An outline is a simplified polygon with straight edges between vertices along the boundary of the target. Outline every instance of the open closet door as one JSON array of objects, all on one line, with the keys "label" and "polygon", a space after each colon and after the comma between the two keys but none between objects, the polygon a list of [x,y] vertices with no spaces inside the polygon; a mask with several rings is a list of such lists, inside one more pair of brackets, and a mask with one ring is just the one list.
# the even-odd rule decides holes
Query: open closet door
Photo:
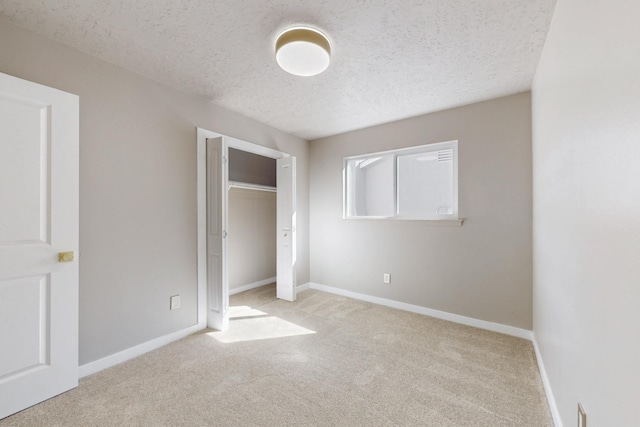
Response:
[{"label": "open closet door", "polygon": [[291,156],[277,159],[277,283],[277,298],[289,301],[295,301],[296,297],[296,199],[295,195],[296,189],[296,158]]},{"label": "open closet door", "polygon": [[207,326],[219,330],[226,330],[229,322],[228,309],[229,303],[228,288],[225,284],[227,279],[226,256],[227,202],[227,185],[228,179],[227,156],[227,145],[222,136],[217,138],[208,138],[206,145],[207,171],[207,279],[208,308]]}]

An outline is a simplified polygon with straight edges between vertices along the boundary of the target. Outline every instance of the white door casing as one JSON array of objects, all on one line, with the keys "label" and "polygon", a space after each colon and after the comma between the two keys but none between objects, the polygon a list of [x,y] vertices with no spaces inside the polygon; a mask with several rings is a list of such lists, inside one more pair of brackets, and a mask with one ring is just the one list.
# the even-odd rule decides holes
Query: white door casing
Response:
[{"label": "white door casing", "polygon": [[227,186],[228,180],[227,153],[228,149],[226,142],[222,136],[215,138],[207,138],[206,143],[207,169],[207,180],[206,184],[207,192],[207,266],[208,300],[208,310],[207,321],[208,327],[220,330],[226,330],[229,322],[228,311],[228,294],[226,252],[226,239],[228,200]]},{"label": "white door casing", "polygon": [[[79,101],[77,96],[0,73],[0,348],[0,419],[77,386],[78,380],[78,195]],[[74,252],[75,261],[59,262],[59,252]]]},{"label": "white door casing", "polygon": [[296,160],[294,156],[277,159],[277,283],[277,298],[295,302],[296,296],[296,175]]}]

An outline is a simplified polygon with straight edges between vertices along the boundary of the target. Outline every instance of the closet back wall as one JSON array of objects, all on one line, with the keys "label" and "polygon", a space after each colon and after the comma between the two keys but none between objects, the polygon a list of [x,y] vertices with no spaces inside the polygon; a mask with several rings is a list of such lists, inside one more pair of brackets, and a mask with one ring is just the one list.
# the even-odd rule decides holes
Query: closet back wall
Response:
[{"label": "closet back wall", "polygon": [[276,277],[276,193],[274,192],[237,188],[231,188],[229,192],[229,222],[228,251],[229,289],[232,290]]}]

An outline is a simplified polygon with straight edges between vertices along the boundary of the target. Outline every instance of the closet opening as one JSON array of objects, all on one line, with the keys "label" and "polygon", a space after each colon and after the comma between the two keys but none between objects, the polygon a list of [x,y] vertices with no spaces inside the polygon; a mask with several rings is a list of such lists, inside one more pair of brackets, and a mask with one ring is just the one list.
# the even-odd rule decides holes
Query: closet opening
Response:
[{"label": "closet opening", "polygon": [[[234,262],[234,293],[239,288],[259,285],[276,277],[276,298],[287,301],[296,301],[296,157],[287,153],[227,136],[197,127],[198,237],[198,324],[222,331],[229,327],[229,262]],[[233,219],[236,223],[233,230],[229,229],[229,195],[235,200],[240,198],[244,203],[244,209],[235,206]],[[273,221],[268,218],[273,212],[268,206],[274,202],[270,195],[276,188],[275,249],[260,249],[273,247]],[[236,236],[236,254],[231,261],[228,255],[228,244],[232,237],[231,232]],[[268,260],[266,256],[275,254],[276,263],[274,276],[272,259]],[[263,229],[255,226],[256,222],[271,223]],[[260,259],[248,255],[257,249]],[[229,173],[231,160],[233,172]]]},{"label": "closet opening", "polygon": [[[228,185],[228,232],[227,243],[229,295],[276,283],[277,273],[277,189],[276,174],[277,170],[276,159],[230,147],[228,151],[229,180]],[[266,289],[276,297],[276,287]]]}]

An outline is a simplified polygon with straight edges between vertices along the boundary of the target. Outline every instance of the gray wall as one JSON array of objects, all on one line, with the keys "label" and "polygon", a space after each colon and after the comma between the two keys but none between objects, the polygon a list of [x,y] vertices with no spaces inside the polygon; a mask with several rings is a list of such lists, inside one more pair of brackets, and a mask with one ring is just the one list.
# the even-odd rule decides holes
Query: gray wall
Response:
[{"label": "gray wall", "polygon": [[229,219],[227,245],[229,276],[229,289],[234,289],[276,276],[276,216],[277,212],[276,201],[276,192],[231,188],[228,197]]},{"label": "gray wall", "polygon": [[277,168],[276,159],[274,159],[248,152],[233,148],[228,148],[229,166],[229,181],[247,183],[271,187],[277,187],[276,176],[276,172]]},{"label": "gray wall", "polygon": [[[80,363],[84,364],[147,341],[196,324],[196,125],[295,155],[298,167],[298,276],[301,284],[309,279],[308,226],[308,142],[213,105],[207,100],[182,93],[4,22],[0,20],[0,72],[12,75],[80,95]],[[182,295],[182,309],[169,312],[169,295]]]},{"label": "gray wall", "polygon": [[[310,190],[311,194],[311,281],[317,283],[521,328],[532,329],[531,183],[531,127],[530,93],[516,95],[373,127],[311,142]],[[343,157],[379,151],[445,141],[459,139],[459,212],[467,220],[462,227],[440,226],[427,221],[342,220],[342,175]],[[390,273],[392,284],[383,283],[383,273]]]},{"label": "gray wall", "polygon": [[640,4],[637,0],[600,1],[562,0],[558,3],[535,80],[533,93],[534,243],[534,330],[564,426],[576,426],[577,402],[582,402],[588,415],[588,426],[638,426],[638,403],[640,399],[640,86],[639,26]]}]

